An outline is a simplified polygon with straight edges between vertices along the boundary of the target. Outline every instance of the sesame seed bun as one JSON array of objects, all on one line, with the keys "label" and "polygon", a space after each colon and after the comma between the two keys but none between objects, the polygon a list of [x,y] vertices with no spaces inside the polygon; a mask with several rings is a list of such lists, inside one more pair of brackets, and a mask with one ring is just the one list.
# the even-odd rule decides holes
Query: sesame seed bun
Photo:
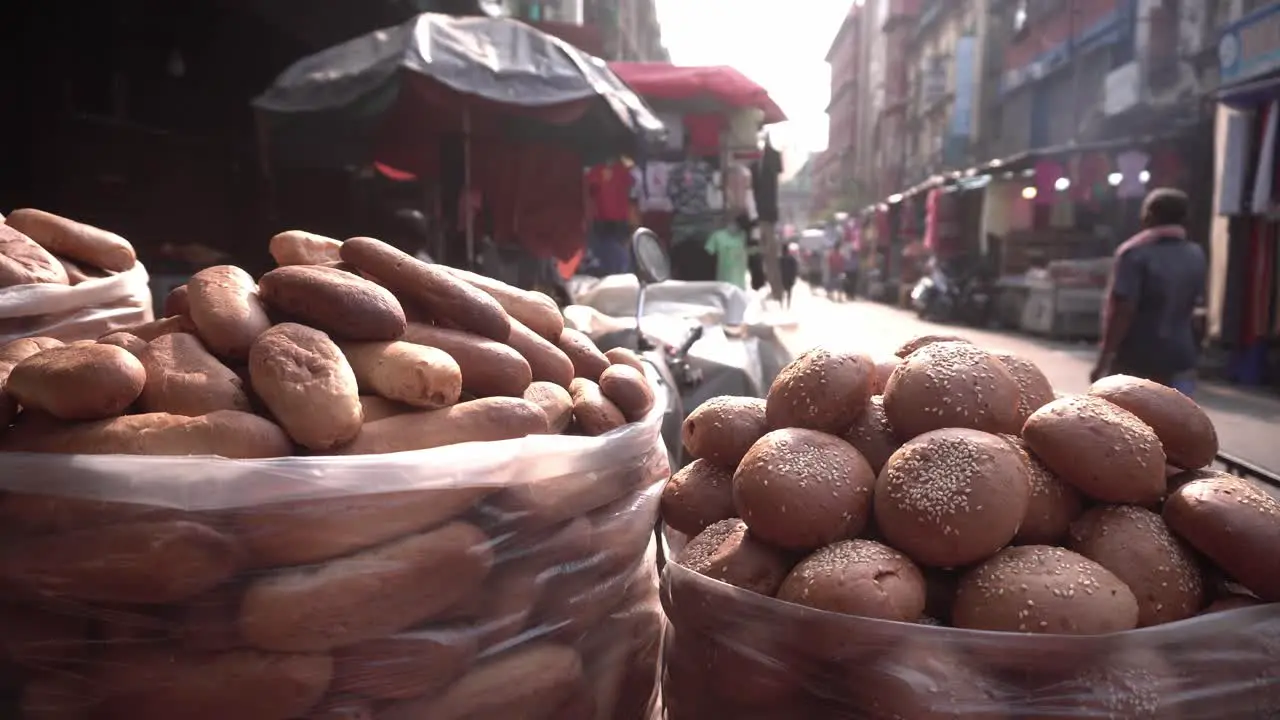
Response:
[{"label": "sesame seed bun", "polygon": [[694,537],[714,523],[734,517],[736,513],[733,502],[732,485],[733,472],[699,458],[674,474],[664,487],[660,502],[660,511],[663,521],[671,528]]},{"label": "sesame seed bun", "polygon": [[791,569],[794,562],[782,552],[761,542],[750,533],[745,523],[736,518],[715,523],[691,540],[674,560],[679,564],[707,577],[759,594],[773,596]]},{"label": "sesame seed bun", "polygon": [[900,438],[909,439],[929,431],[946,428],[970,428],[992,433],[1018,433],[1021,429],[1018,410],[1021,394],[1017,380],[995,356],[965,342],[936,342],[913,352],[894,372],[884,393],[884,405],[888,420]]},{"label": "sesame seed bun", "polygon": [[937,567],[960,567],[984,560],[1005,547],[1014,536],[1026,512],[1030,491],[1029,470],[1017,450],[1001,437],[974,430],[955,428],[926,433],[907,443],[890,458],[875,483],[874,504],[877,528],[889,543],[922,565]]},{"label": "sesame seed bun", "polygon": [[1023,357],[1011,353],[997,352],[996,357],[1010,372],[1018,383],[1020,393],[1018,410],[1019,426],[1033,413],[1041,407],[1055,399],[1055,394],[1052,386],[1047,377],[1035,363]]},{"label": "sesame seed bun", "polygon": [[1005,439],[1012,443],[1028,465],[1031,491],[1027,510],[1012,544],[1025,545],[1057,545],[1066,538],[1070,525],[1084,511],[1084,500],[1079,492],[1056,477],[1028,448],[1022,438],[1006,434]]},{"label": "sesame seed bun", "polygon": [[1188,547],[1175,537],[1158,514],[1135,506],[1098,506],[1087,511],[1071,525],[1068,547],[1111,571],[1133,591],[1139,606],[1139,628],[1162,624],[1192,617],[1204,604],[1204,585],[1198,562]]},{"label": "sesame seed bun", "polygon": [[1130,412],[1151,427],[1161,442],[1169,463],[1179,468],[1196,469],[1210,465],[1216,457],[1219,445],[1216,430],[1210,418],[1196,402],[1175,389],[1144,379],[1121,375],[1116,375],[1100,379],[1089,388],[1088,395],[1102,398]]},{"label": "sesame seed bun", "polygon": [[899,358],[906,358],[917,350],[932,344],[942,342],[963,342],[968,343],[969,341],[962,337],[954,335],[942,334],[926,334],[912,338],[899,347],[894,354]]},{"label": "sesame seed bun", "polygon": [[904,622],[916,622],[925,609],[926,591],[925,580],[919,569],[903,554],[882,544],[866,540],[844,540],[819,549],[800,562],[790,573],[778,591],[778,600],[843,614]]},{"label": "sesame seed bun", "polygon": [[765,417],[765,403],[764,399],[727,396],[718,396],[705,401],[686,418],[682,427],[682,442],[692,456],[708,461],[732,471],[755,442],[767,432]]},{"label": "sesame seed bun", "polygon": [[1059,478],[1092,499],[1109,503],[1151,506],[1159,502],[1166,492],[1165,455],[1158,438],[1152,429],[1131,413],[1103,399],[1090,396],[1073,396],[1056,400],[1037,410],[1024,425],[1022,436],[1031,451]]},{"label": "sesame seed bun", "polygon": [[1177,489],[1167,500],[1163,509],[1163,517],[1170,529],[1223,570],[1226,574],[1266,602],[1280,602],[1280,558],[1275,553],[1280,544],[1280,502],[1245,479],[1221,477],[1190,482]]},{"label": "sesame seed bun", "polygon": [[766,400],[767,425],[773,429],[790,428],[806,428],[838,435],[848,429],[858,418],[872,394],[876,373],[875,365],[868,355],[817,347],[802,354],[781,370],[769,389]]},{"label": "sesame seed bun", "polygon": [[877,475],[890,457],[903,444],[897,437],[885,414],[882,396],[877,395],[870,399],[867,407],[859,418],[842,437],[862,454]]},{"label": "sesame seed bun", "polygon": [[967,573],[960,581],[953,611],[953,624],[960,628],[1021,633],[1077,635],[1096,635],[1135,629],[1138,621],[1138,603],[1132,591],[1116,576],[1098,563],[1071,551],[1051,546],[1009,547]]},{"label": "sesame seed bun", "polygon": [[870,514],[871,496],[876,476],[867,462],[853,446],[835,436],[809,429],[783,429],[770,432],[754,444],[739,466],[733,480],[734,503],[741,518],[756,536],[780,548],[799,551],[809,551],[861,533]]}]

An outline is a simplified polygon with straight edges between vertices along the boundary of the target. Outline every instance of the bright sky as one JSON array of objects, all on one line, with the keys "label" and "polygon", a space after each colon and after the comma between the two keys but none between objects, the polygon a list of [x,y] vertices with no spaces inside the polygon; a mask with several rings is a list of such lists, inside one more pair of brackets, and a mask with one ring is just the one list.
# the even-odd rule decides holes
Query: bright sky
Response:
[{"label": "bright sky", "polygon": [[824,149],[827,143],[827,118],[824,111],[829,99],[829,68],[823,60],[838,28],[853,0],[670,0],[656,0],[663,40],[676,65],[731,65],[765,87],[791,120],[771,128],[772,142],[786,153],[788,175],[799,167],[808,152]]}]

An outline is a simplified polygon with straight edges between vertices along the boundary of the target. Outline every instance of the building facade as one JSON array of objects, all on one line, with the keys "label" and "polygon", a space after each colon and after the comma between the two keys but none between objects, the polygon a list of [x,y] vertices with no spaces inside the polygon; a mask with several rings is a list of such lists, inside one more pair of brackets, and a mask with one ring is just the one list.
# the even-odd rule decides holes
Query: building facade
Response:
[{"label": "building facade", "polygon": [[[660,26],[657,15],[655,0],[505,0],[505,10],[511,15],[539,25],[583,49],[611,60],[646,62],[670,62],[669,54],[662,43]],[[576,26],[582,30],[569,29]]]},{"label": "building facade", "polygon": [[[838,204],[853,204],[863,180],[858,173],[859,136],[869,90],[866,73],[866,61],[868,54],[863,29],[868,23],[868,12],[863,4],[856,3],[851,6],[835,36],[825,58],[830,68],[830,100],[826,109],[828,117],[828,138],[825,162],[822,167],[826,174],[826,200]],[[822,211],[834,211],[836,208],[823,208]]]},{"label": "building facade", "polygon": [[902,188],[906,178],[905,168],[908,156],[908,132],[911,91],[909,66],[911,45],[916,21],[920,11],[920,0],[876,0],[881,9],[879,26],[881,41],[878,46],[884,57],[883,96],[873,132],[875,149],[874,176],[870,180],[876,188],[876,198],[884,199]]}]

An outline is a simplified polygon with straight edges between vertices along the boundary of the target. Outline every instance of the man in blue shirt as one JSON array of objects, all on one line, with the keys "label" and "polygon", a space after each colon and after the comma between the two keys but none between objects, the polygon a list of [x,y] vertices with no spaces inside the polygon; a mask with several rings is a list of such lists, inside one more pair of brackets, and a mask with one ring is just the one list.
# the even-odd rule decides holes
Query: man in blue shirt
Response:
[{"label": "man in blue shirt", "polygon": [[1194,328],[1194,315],[1203,295],[1207,274],[1207,260],[1202,248],[1187,238],[1184,226],[1189,204],[1186,194],[1178,190],[1161,188],[1153,190],[1145,198],[1142,209],[1143,230],[1117,248],[1103,314],[1102,341],[1099,357],[1091,376],[1091,381],[1112,374],[1126,374],[1153,380],[1173,387],[1189,395],[1193,393],[1199,346]]}]

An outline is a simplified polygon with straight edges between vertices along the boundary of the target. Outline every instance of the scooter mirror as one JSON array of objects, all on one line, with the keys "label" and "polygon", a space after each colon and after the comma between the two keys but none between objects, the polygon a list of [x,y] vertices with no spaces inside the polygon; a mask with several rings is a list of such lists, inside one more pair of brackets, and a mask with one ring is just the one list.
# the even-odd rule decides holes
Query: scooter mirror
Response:
[{"label": "scooter mirror", "polygon": [[657,234],[651,230],[642,227],[636,230],[631,239],[631,250],[636,274],[642,285],[664,282],[671,278],[671,268],[669,258]]}]

